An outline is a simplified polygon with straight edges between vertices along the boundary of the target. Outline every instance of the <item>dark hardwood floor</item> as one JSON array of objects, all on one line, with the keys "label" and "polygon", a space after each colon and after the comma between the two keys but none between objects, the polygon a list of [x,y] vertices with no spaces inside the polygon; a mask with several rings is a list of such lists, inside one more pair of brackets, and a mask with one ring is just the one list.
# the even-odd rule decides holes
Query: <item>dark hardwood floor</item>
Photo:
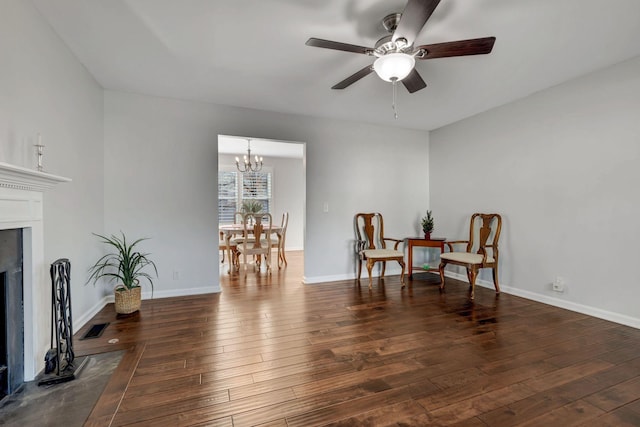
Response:
[{"label": "dark hardwood floor", "polygon": [[[468,284],[448,279],[446,293],[439,293],[436,274],[416,274],[411,285],[401,290],[398,275],[375,281],[370,292],[366,280],[302,285],[302,253],[290,252],[288,267],[269,276],[251,271],[230,276],[221,274],[222,294],[143,301],[141,313],[117,320],[110,304],[76,335],[81,336],[92,323],[112,322],[100,339],[76,341],[78,355],[122,349],[128,350],[88,420],[87,426],[254,426],[389,426],[428,426],[451,425],[480,426],[640,426],[640,330],[504,294],[497,297],[491,289],[477,288],[475,303],[468,299]],[[112,338],[120,339],[117,344],[107,344]]]}]

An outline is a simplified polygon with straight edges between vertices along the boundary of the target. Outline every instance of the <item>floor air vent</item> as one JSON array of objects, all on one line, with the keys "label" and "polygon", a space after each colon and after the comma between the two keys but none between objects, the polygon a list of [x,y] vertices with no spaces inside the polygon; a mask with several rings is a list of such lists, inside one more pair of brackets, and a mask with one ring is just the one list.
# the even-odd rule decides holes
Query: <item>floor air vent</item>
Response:
[{"label": "floor air vent", "polygon": [[110,323],[101,323],[99,324],[95,324],[91,326],[91,327],[84,335],[81,339],[83,340],[86,339],[96,338],[100,337],[106,328],[109,324]]}]

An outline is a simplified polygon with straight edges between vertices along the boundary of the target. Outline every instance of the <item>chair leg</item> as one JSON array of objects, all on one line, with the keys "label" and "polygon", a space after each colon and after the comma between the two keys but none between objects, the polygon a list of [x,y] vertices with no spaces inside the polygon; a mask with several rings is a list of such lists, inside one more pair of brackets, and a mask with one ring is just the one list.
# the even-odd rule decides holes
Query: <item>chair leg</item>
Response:
[{"label": "chair leg", "polygon": [[368,259],[367,262],[367,266],[369,281],[369,289],[372,289],[372,270],[374,265],[374,261],[372,259]]},{"label": "chair leg", "polygon": [[498,275],[497,266],[496,266],[492,268],[493,280],[495,289],[497,294],[501,293],[500,292],[499,284],[498,279]]},{"label": "chair leg", "polygon": [[265,261],[267,269],[267,273],[270,274],[271,272],[271,251],[270,249],[266,255],[265,253]]},{"label": "chair leg", "polygon": [[472,283],[472,281],[470,273],[470,269],[471,268],[467,267],[466,268],[467,279],[469,284],[469,288],[471,289]]},{"label": "chair leg", "polygon": [[446,267],[446,262],[442,261],[441,262],[439,265],[439,273],[441,282],[440,285],[440,289],[443,290],[445,285],[444,271],[445,265]]},{"label": "chair leg", "polygon": [[233,261],[237,260],[234,258],[236,257],[232,258],[232,254],[231,249],[228,245],[226,249],[229,260],[229,263],[228,274],[231,274],[233,268],[235,271],[235,265]]},{"label": "chair leg", "polygon": [[280,234],[278,234],[278,267],[281,268],[280,265],[281,260],[283,264],[285,267],[287,263],[287,262],[284,249],[285,245],[284,237]]},{"label": "chair leg", "polygon": [[362,258],[360,257],[358,257],[358,272],[357,279],[359,282],[361,278],[362,264]]},{"label": "chair leg", "polygon": [[401,280],[402,288],[404,288],[405,284],[404,280],[405,268],[405,264],[403,260],[398,260],[399,265],[400,263],[401,269]]},{"label": "chair leg", "polygon": [[471,268],[467,270],[469,278],[471,289],[470,299],[474,300],[475,294],[474,296],[475,287],[475,283],[477,275],[477,270],[475,267],[471,267]]},{"label": "chair leg", "polygon": [[382,261],[382,268],[380,277],[384,277],[386,269],[386,261]]}]

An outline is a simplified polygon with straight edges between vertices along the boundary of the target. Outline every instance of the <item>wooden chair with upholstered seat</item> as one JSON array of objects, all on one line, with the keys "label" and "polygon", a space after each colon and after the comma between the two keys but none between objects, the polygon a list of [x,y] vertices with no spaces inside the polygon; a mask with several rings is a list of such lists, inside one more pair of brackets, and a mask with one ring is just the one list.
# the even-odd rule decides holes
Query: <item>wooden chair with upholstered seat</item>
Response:
[{"label": "wooden chair with upholstered seat", "polygon": [[[439,266],[439,270],[441,281],[440,289],[444,289],[445,282],[444,277],[444,269],[446,265],[451,264],[465,267],[470,285],[470,298],[474,298],[474,289],[478,271],[484,268],[492,268],[494,286],[497,294],[500,293],[498,278],[498,261],[499,257],[498,242],[501,230],[502,220],[500,214],[491,214],[473,213],[470,222],[470,235],[469,240],[444,242],[448,245],[450,252],[441,254],[441,262]],[[465,244],[465,251],[455,251],[454,245]]]},{"label": "wooden chair with upholstered seat", "polygon": [[[271,272],[272,224],[272,216],[268,213],[249,213],[244,215],[243,224],[244,222],[244,236],[253,236],[250,238],[245,238],[240,242],[237,243],[237,249],[238,255],[243,255],[243,261],[246,271],[247,261],[247,255],[252,256],[257,263],[264,254],[267,271]],[[256,264],[254,262],[254,270]]]},{"label": "wooden chair with upholstered seat", "polygon": [[[235,265],[237,267],[238,263],[237,252],[237,247],[238,243],[242,241],[241,238],[236,238],[234,235],[230,240],[229,244],[229,248],[231,255],[232,259],[231,259],[229,272],[231,272],[231,266]],[[219,233],[219,250],[222,251],[222,258],[221,263],[224,263],[226,255],[225,254],[227,250],[227,244],[224,233],[221,230]],[[235,211],[233,216],[234,224],[243,224],[243,213]]]},{"label": "wooden chair with upholstered seat", "polygon": [[[219,232],[219,249],[222,253],[221,263],[224,263],[226,255],[227,249],[230,249],[231,255],[232,253],[232,258],[233,258],[237,248],[237,244],[235,242],[231,241],[228,248],[223,232]],[[233,259],[231,261],[235,261]]]},{"label": "wooden chair with upholstered seat", "polygon": [[[382,262],[382,268],[380,277],[384,277],[387,261],[397,261],[401,267],[401,283],[404,288],[404,271],[405,267],[404,258],[404,253],[398,250],[398,245],[402,240],[384,237],[384,231],[383,218],[380,213],[359,213],[355,215],[354,222],[356,233],[356,250],[358,257],[358,281],[360,280],[363,260],[366,262],[369,280],[369,288],[372,289],[372,270],[375,263]],[[392,250],[386,247],[386,242],[395,242]]]}]

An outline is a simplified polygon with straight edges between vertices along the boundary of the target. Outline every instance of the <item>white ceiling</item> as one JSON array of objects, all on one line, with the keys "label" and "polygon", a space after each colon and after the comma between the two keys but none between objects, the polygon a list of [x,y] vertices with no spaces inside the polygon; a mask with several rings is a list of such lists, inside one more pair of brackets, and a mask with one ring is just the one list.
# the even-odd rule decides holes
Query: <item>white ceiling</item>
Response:
[{"label": "white ceiling", "polygon": [[426,130],[434,129],[618,62],[640,55],[640,0],[443,0],[415,41],[419,44],[492,36],[497,38],[492,54],[487,55],[418,61],[417,68],[429,86],[413,95],[399,86],[398,99],[399,118],[395,121],[391,108],[392,86],[372,74],[344,90],[330,90],[332,86],[373,61],[368,56],[305,46],[309,36],[371,47],[385,33],[380,21],[387,13],[403,11],[405,0],[32,0],[54,29],[104,88],[289,113],[369,122]]}]

